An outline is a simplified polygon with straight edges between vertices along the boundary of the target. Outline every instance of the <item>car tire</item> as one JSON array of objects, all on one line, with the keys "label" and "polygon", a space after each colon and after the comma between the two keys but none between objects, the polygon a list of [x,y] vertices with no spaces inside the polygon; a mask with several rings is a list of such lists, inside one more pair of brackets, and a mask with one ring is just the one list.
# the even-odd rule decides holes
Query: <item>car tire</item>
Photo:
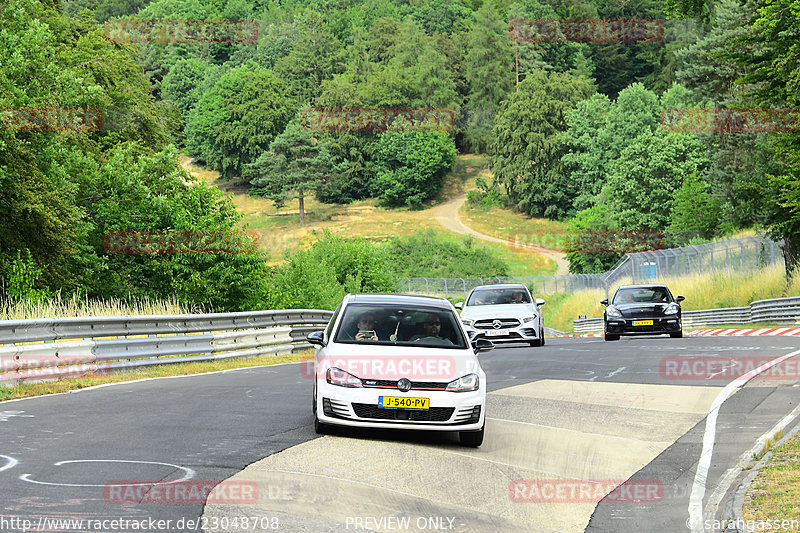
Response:
[{"label": "car tire", "polygon": [[313,405],[312,407],[314,418],[314,429],[316,434],[322,435],[326,434],[329,429],[329,425],[320,422],[317,416],[316,387],[312,396]]},{"label": "car tire", "polygon": [[474,432],[460,432],[459,437],[460,445],[468,447],[478,447],[482,444],[484,437],[484,432],[485,426],[478,431]]},{"label": "car tire", "polygon": [[530,346],[535,347],[539,347],[543,345],[543,339],[538,339],[530,341],[529,340]]},{"label": "car tire", "polygon": [[605,334],[604,336],[604,340],[607,341],[618,341],[620,338],[620,336],[615,334]]},{"label": "car tire", "polygon": [[540,333],[541,345],[542,346],[544,346],[546,342],[544,330],[543,332],[543,328]]},{"label": "car tire", "polygon": [[670,333],[670,337],[673,338],[682,338],[683,336],[683,332],[681,331],[676,332]]}]

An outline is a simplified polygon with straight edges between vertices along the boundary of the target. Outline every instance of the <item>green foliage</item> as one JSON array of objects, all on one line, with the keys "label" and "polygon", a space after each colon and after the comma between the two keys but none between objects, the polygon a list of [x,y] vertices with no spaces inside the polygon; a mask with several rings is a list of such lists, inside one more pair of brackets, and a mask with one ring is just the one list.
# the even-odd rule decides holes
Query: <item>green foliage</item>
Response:
[{"label": "green foliage", "polygon": [[505,187],[510,201],[517,209],[531,216],[544,216],[550,218],[562,218],[572,210],[572,203],[578,192],[576,185],[567,179],[561,161],[566,149],[559,137],[565,128],[565,115],[581,101],[589,96],[591,89],[585,79],[562,73],[546,73],[541,71],[528,76],[506,102],[497,118],[494,130],[491,162],[497,181]]},{"label": "green foliage", "polygon": [[440,132],[389,131],[380,136],[375,163],[379,170],[374,185],[376,191],[384,204],[390,206],[407,206],[418,208],[425,202],[434,198],[441,189],[444,176],[452,167],[457,152],[453,141],[446,133]]},{"label": "green foliage", "polygon": [[683,244],[696,237],[704,239],[711,239],[718,233],[721,216],[720,200],[709,194],[707,184],[699,178],[697,174],[687,176],[680,188],[675,194],[674,205],[671,215],[671,219],[668,229],[669,233],[677,237],[676,242]]},{"label": "green foliage", "polygon": [[477,207],[489,208],[506,205],[507,200],[494,182],[490,186],[482,176],[478,176],[475,180],[478,190],[471,190],[467,192],[467,203],[472,206]]},{"label": "green foliage", "polygon": [[201,86],[209,65],[205,62],[197,58],[179,59],[164,79],[162,86],[164,97],[173,100],[177,105],[184,117],[188,117],[190,112],[195,106],[202,95]]},{"label": "green foliage", "polygon": [[[589,273],[601,273],[610,270],[623,255],[620,251],[612,251],[604,252],[599,250],[590,252],[582,251],[577,244],[581,241],[576,238],[576,245],[569,244],[576,249],[567,251],[566,257],[569,262],[569,271],[574,274]],[[614,223],[609,215],[609,207],[605,204],[598,204],[577,213],[570,221],[567,227],[578,235],[584,230],[603,232],[617,230],[618,226]]]},{"label": "green foliage", "polygon": [[43,271],[34,261],[29,250],[25,249],[23,254],[17,249],[16,258],[12,260],[9,265],[3,265],[2,271],[6,272],[5,276],[0,276],[2,293],[6,296],[12,299],[24,299],[35,302],[49,297],[50,295],[47,290],[35,287],[41,283]]},{"label": "green foliage", "polygon": [[613,105],[606,95],[596,94],[590,98],[579,102],[575,109],[566,113],[565,118],[568,128],[562,135],[561,140],[568,149],[561,159],[567,174],[567,180],[575,186],[577,193],[573,201],[573,207],[577,210],[587,209],[593,205],[607,174],[608,157],[605,146],[601,145],[601,136],[597,134],[605,127],[607,114]]},{"label": "green foliage", "polygon": [[323,81],[340,72],[342,67],[343,51],[341,43],[329,30],[326,26],[322,15],[314,11],[308,11],[302,19],[300,29],[293,41],[291,51],[288,55],[277,60],[275,64],[274,71],[281,80],[285,80],[289,88],[289,92],[298,102],[306,103],[316,96]]},{"label": "green foliage", "polygon": [[273,140],[282,132],[294,114],[294,106],[286,95],[284,82],[270,71],[250,68],[246,66],[231,70],[220,77],[211,89],[202,95],[187,125],[187,146],[191,153],[227,178],[241,176],[244,168],[262,154]]},{"label": "green foliage", "polygon": [[502,100],[508,96],[514,83],[513,56],[506,22],[490,3],[486,3],[476,14],[475,24],[469,35],[468,48],[466,59],[466,79],[470,85],[469,100],[467,108],[467,126],[465,134],[467,146],[474,152],[487,153],[492,141],[492,128],[495,122],[495,116]]},{"label": "green foliage", "polygon": [[269,307],[274,309],[293,308],[333,309],[347,293],[376,292],[393,292],[396,288],[392,271],[385,259],[375,244],[359,239],[348,239],[325,232],[310,249],[299,252],[288,259],[286,264],[276,269],[270,280]]},{"label": "green foliage", "polygon": [[667,227],[671,220],[675,194],[681,187],[684,177],[705,171],[708,164],[706,149],[691,134],[656,131],[651,133],[647,131],[637,136],[631,144],[622,151],[619,158],[611,164],[605,192],[612,219],[623,229],[635,229],[646,228],[659,230]]},{"label": "green foliage", "polygon": [[394,238],[386,244],[386,252],[389,264],[393,265],[397,277],[478,277],[507,276],[509,271],[508,265],[485,248],[476,245],[472,237],[464,236],[461,241],[439,235],[430,230],[410,236]]}]

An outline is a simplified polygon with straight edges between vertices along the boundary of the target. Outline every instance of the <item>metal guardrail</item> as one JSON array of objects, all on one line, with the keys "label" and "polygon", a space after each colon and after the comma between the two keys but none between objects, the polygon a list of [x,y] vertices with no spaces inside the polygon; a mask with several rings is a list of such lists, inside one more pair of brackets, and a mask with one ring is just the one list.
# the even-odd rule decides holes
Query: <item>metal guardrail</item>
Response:
[{"label": "metal guardrail", "polygon": [[329,310],[280,310],[270,311],[184,315],[159,315],[58,318],[0,321],[0,383],[7,385],[27,381],[39,381],[79,376],[91,372],[109,372],[122,369],[185,362],[290,354],[310,348],[304,339],[307,334],[326,325],[333,313]]},{"label": "metal guardrail", "polygon": [[[800,297],[781,298],[761,300],[753,302],[747,307],[739,307],[689,311],[683,311],[682,316],[683,326],[692,327],[720,324],[748,324],[756,322],[768,322],[781,325],[791,325],[800,324]],[[574,333],[603,332],[603,318],[590,318],[586,319],[573,320]]]}]

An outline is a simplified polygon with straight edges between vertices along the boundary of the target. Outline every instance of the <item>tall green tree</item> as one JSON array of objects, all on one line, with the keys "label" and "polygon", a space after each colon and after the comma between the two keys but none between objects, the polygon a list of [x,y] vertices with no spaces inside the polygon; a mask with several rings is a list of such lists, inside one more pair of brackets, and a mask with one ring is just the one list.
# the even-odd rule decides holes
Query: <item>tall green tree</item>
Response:
[{"label": "tall green tree", "polygon": [[341,171],[332,164],[327,143],[318,141],[311,132],[296,124],[291,124],[269,145],[269,151],[265,152],[253,163],[246,170],[245,176],[251,179],[251,194],[272,199],[277,206],[282,206],[290,198],[297,198],[299,202],[299,227],[305,227],[305,216],[304,201],[308,192],[314,192],[320,188],[337,173]]},{"label": "tall green tree", "polygon": [[338,73],[343,71],[344,50],[342,44],[328,28],[322,15],[315,11],[309,10],[299,22],[300,28],[293,42],[291,51],[288,55],[277,60],[274,69],[275,73],[288,84],[288,91],[299,103],[308,103],[319,94],[319,90],[323,81]]},{"label": "tall green tree", "polygon": [[686,176],[704,173],[708,165],[707,153],[704,147],[693,134],[668,132],[658,130],[641,132],[610,166],[611,171],[603,192],[607,199],[610,216],[623,229],[663,229],[671,223],[675,195],[681,187]]},{"label": "tall green tree", "polygon": [[262,154],[277,135],[281,133],[295,112],[293,101],[287,96],[285,83],[269,70],[253,70],[250,65],[231,70],[218,79],[212,89],[202,95],[189,120],[186,130],[188,151],[220,173],[225,178],[242,175],[243,168]]},{"label": "tall green tree", "polygon": [[543,216],[555,219],[564,218],[572,209],[573,201],[578,193],[577,185],[571,182],[561,160],[566,151],[560,135],[566,128],[565,116],[582,100],[590,96],[591,88],[587,80],[562,73],[549,73],[538,71],[526,77],[519,87],[504,104],[497,118],[496,125],[492,133],[495,140],[492,145],[491,164],[497,181],[505,187],[510,200],[517,209],[531,216]]},{"label": "tall green tree", "polygon": [[514,83],[513,55],[507,24],[504,17],[493,7],[492,3],[486,3],[476,14],[476,21],[469,35],[468,48],[466,58],[466,77],[470,86],[468,104],[466,108],[467,116],[466,141],[469,148],[476,152],[486,153],[491,143],[491,131],[495,121],[495,116],[502,100],[506,98],[512,90]]}]

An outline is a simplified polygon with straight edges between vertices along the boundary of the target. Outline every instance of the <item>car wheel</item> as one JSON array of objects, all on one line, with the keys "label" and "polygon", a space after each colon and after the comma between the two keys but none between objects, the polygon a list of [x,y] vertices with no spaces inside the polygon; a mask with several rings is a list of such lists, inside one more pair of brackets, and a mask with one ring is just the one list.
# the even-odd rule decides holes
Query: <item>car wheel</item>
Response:
[{"label": "car wheel", "polygon": [[541,346],[544,346],[546,341],[545,339],[545,335],[543,330],[541,330],[540,335],[541,342]]},{"label": "car wheel", "polygon": [[604,336],[604,340],[607,341],[617,341],[621,338],[620,337],[619,335],[611,334],[605,334]]},{"label": "car wheel", "polygon": [[670,333],[670,337],[673,338],[682,338],[683,336],[683,335],[682,331],[680,331],[676,332]]},{"label": "car wheel", "polygon": [[535,347],[539,347],[543,345],[543,339],[535,339],[537,340],[530,341],[530,346]]},{"label": "car wheel", "polygon": [[485,426],[476,432],[459,432],[459,441],[462,446],[473,447],[478,447],[482,444],[484,437],[484,432]]},{"label": "car wheel", "polygon": [[322,435],[326,434],[330,426],[319,421],[317,414],[316,389],[315,390],[312,396],[313,404],[312,408],[314,417],[314,427],[315,433]]}]

